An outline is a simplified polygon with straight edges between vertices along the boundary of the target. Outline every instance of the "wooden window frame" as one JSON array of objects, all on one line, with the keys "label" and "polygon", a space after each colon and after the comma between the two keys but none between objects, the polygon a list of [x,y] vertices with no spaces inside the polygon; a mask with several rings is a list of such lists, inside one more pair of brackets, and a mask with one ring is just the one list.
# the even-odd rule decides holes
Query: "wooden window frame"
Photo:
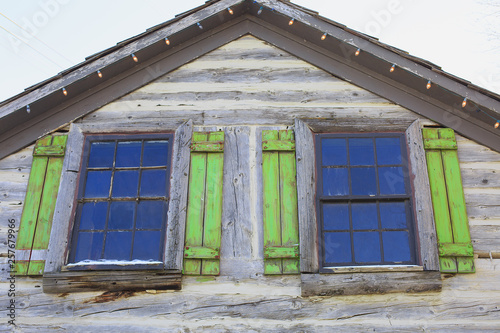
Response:
[{"label": "wooden window frame", "polygon": [[[173,128],[175,132],[173,138],[170,180],[169,206],[167,215],[166,236],[166,241],[164,249],[164,266],[159,269],[149,269],[139,266],[131,266],[126,270],[121,269],[70,271],[67,267],[69,250],[75,214],[79,175],[84,146],[85,134],[100,134],[73,122],[68,133],[67,153],[64,160],[62,174],[54,216],[43,280],[43,291],[49,293],[54,293],[80,291],[105,290],[111,291],[118,290],[173,289],[181,289],[181,279],[187,198],[187,192],[189,175],[190,147],[193,128],[191,120]],[[107,133],[136,134],[142,130],[134,127],[133,132],[110,128]],[[166,128],[145,128],[143,133],[167,133]]]},{"label": "wooden window frame", "polygon": [[[337,267],[332,269],[327,273],[322,272],[319,260],[318,235],[319,231],[316,204],[316,180],[317,182],[314,133],[343,132],[353,132],[351,128],[342,129],[342,124],[332,121],[325,121],[319,126],[313,121],[295,119],[295,125],[299,222],[302,292],[302,296],[325,295],[348,295],[393,292],[407,292],[440,290],[442,285],[438,257],[437,242],[424,149],[422,135],[423,121],[417,120],[410,124],[394,120],[394,131],[404,131],[409,154],[408,159],[416,239],[417,265]],[[372,132],[387,131],[387,128],[379,130],[373,128]]]}]

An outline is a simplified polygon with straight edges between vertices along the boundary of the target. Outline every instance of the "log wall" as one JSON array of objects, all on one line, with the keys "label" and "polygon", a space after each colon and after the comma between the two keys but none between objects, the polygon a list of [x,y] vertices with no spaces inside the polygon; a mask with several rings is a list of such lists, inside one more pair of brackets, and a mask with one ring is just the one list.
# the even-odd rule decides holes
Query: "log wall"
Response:
[{"label": "log wall", "polygon": [[[263,276],[261,131],[265,129],[286,129],[294,124],[294,117],[307,118],[313,126],[344,131],[393,131],[409,125],[420,116],[373,94],[332,76],[285,52],[249,36],[235,41],[76,121],[83,130],[89,132],[143,132],[174,129],[187,120],[192,119],[196,130],[224,130],[226,134],[225,148],[221,261],[221,277],[183,277],[183,290],[172,292],[150,290],[142,292],[97,292],[46,294],[42,292],[41,278],[16,278],[16,321],[20,332],[49,331],[88,332],[93,331],[148,332],[154,331],[185,332],[210,331],[265,332],[365,332],[369,330],[380,332],[448,331],[463,332],[482,330],[496,331],[500,325],[500,179],[500,154],[457,134],[458,150],[472,238],[476,256],[476,273],[467,275],[442,275],[443,285],[441,292],[409,293],[356,296],[301,297],[300,276]],[[0,257],[2,290],[8,287],[7,249],[6,240],[8,219],[20,221],[31,163],[32,145],[0,161]],[[0,297],[0,331],[8,331],[6,306],[11,299],[2,291]]]}]

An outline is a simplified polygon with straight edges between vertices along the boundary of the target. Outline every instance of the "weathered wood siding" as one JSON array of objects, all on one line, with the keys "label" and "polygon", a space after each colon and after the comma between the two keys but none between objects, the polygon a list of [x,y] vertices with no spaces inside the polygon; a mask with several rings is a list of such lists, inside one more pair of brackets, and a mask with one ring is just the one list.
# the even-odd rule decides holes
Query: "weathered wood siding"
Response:
[{"label": "weathered wood siding", "polygon": [[[366,296],[300,297],[300,275],[264,277],[262,228],[262,130],[287,129],[294,124],[294,117],[312,118],[311,122],[320,127],[326,122],[339,124],[338,129],[348,131],[369,131],[376,125],[379,130],[390,130],[402,124],[410,124],[420,116],[353,85],[335,78],[283,51],[251,37],[243,37],[76,121],[84,131],[144,131],[173,130],[187,120],[192,119],[196,131],[225,130],[221,261],[219,277],[184,277],[182,292],[146,291],[142,292],[43,294],[40,279],[16,278],[16,321],[20,331],[66,331],[77,332],[100,331],[147,332],[166,330],[170,332],[226,331],[247,332],[267,331],[272,332],[364,332],[370,330],[381,332],[412,332],[416,331],[463,332],[483,330],[496,331],[500,326],[500,271],[500,228],[500,155],[459,135],[457,140],[472,239],[477,254],[475,275],[443,275],[443,291],[411,294],[399,293]],[[6,240],[8,219],[20,220],[32,158],[32,146],[0,161],[0,254],[2,290],[0,297],[1,310],[0,331],[8,331],[5,305],[9,300],[6,293],[7,268]]]}]

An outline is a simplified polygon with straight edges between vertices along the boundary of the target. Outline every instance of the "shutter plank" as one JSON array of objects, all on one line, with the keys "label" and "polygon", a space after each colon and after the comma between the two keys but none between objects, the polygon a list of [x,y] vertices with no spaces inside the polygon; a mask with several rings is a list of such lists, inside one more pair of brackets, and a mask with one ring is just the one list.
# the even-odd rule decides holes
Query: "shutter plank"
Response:
[{"label": "shutter plank", "polygon": [[[280,201],[279,174],[279,153],[272,151],[263,151],[263,162],[262,167],[263,171],[263,212],[264,234],[264,247],[275,246],[281,246],[281,240],[280,209],[281,208]],[[283,274],[282,262],[281,259],[264,259],[264,274]],[[262,131],[262,141],[278,140],[278,131],[274,130]]]},{"label": "shutter plank", "polygon": [[[439,150],[426,150],[426,156],[429,178],[436,228],[438,242],[443,243],[449,243],[453,242],[453,238],[451,226],[451,220],[448,205],[448,201],[445,181],[441,153]],[[457,272],[456,258],[444,257],[440,257],[440,268],[441,272]],[[424,139],[438,139],[439,135],[437,129],[423,129],[423,135]]]},{"label": "shutter plank", "polygon": [[[203,242],[204,247],[220,250],[221,238],[222,205],[223,163],[224,156],[222,152],[216,153],[207,153],[207,170],[205,200],[205,214],[204,219]],[[203,259],[201,275],[219,275],[220,271],[219,259]],[[209,134],[208,141],[224,141],[224,132],[214,132]]]},{"label": "shutter plank", "polygon": [[[63,156],[59,155],[56,157],[49,157],[48,160],[39,211],[34,236],[32,250],[46,250],[48,247],[52,223],[59,186],[63,163]],[[42,275],[45,262],[43,259],[30,262],[27,274],[30,275]],[[64,153],[65,145],[66,147],[67,136],[53,136],[53,146],[62,147]]]},{"label": "shutter plank", "polygon": [[[459,164],[458,155],[456,150],[443,150],[442,153],[444,171],[448,195],[448,201],[451,219],[451,226],[453,233],[453,241],[456,243],[471,243],[467,213]],[[459,256],[457,259],[457,268],[459,273],[471,273],[475,272],[473,257],[467,257]],[[453,130],[447,129],[440,129],[440,138],[455,141],[455,136]]]},{"label": "shutter plank", "polygon": [[[282,246],[295,246],[299,244],[297,195],[296,176],[296,172],[295,151],[279,151],[280,186],[281,210],[281,229]],[[283,274],[299,274],[299,259],[282,259],[283,270]],[[294,141],[294,135],[292,130],[279,132],[279,139],[283,142]]]},{"label": "shutter plank", "polygon": [[[205,193],[206,167],[207,153],[191,152],[191,161],[189,183],[188,201],[186,223],[186,235],[185,246],[203,246],[203,224]],[[201,272],[201,259],[185,259],[183,273],[189,275],[199,275]],[[207,141],[207,134],[194,132],[192,141]]]},{"label": "shutter plank", "polygon": [[[27,193],[25,201],[16,243],[16,250],[26,250],[31,251],[33,242],[42,194],[43,187],[47,167],[48,159],[47,157],[34,157],[33,160],[26,193]],[[21,260],[16,261],[15,270],[17,275],[25,275],[28,273],[29,259],[25,261]],[[40,146],[50,146],[53,137],[49,136],[38,141],[35,147]]]}]

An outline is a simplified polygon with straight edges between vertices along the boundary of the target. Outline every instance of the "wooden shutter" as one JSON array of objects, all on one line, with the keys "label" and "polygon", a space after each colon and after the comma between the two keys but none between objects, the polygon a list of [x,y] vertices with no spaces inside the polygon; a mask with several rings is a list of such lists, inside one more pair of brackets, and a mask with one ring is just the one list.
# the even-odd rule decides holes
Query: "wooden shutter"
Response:
[{"label": "wooden shutter", "polygon": [[193,132],[191,148],[191,159],[186,226],[186,235],[184,253],[183,273],[190,275],[216,275],[220,273],[219,261],[221,238],[223,171],[224,132],[213,132],[209,133]]},{"label": "wooden shutter", "polygon": [[295,144],[293,130],[267,130],[262,132],[263,166],[263,211],[264,233],[264,274],[299,274],[299,243],[297,197],[296,176]]},{"label": "wooden shutter", "polygon": [[66,134],[60,136],[48,136],[38,141],[35,146],[33,154],[33,159],[19,231],[16,246],[16,275],[42,275],[44,270],[46,256],[50,235],[56,200],[58,192],[67,138]]},{"label": "wooden shutter", "polygon": [[459,164],[457,152],[457,146],[453,129],[427,128],[423,130],[424,147],[426,151],[426,156],[437,235],[438,241],[438,251],[440,259],[440,268],[441,272],[474,273],[473,249],[470,236],[465,202]]}]

